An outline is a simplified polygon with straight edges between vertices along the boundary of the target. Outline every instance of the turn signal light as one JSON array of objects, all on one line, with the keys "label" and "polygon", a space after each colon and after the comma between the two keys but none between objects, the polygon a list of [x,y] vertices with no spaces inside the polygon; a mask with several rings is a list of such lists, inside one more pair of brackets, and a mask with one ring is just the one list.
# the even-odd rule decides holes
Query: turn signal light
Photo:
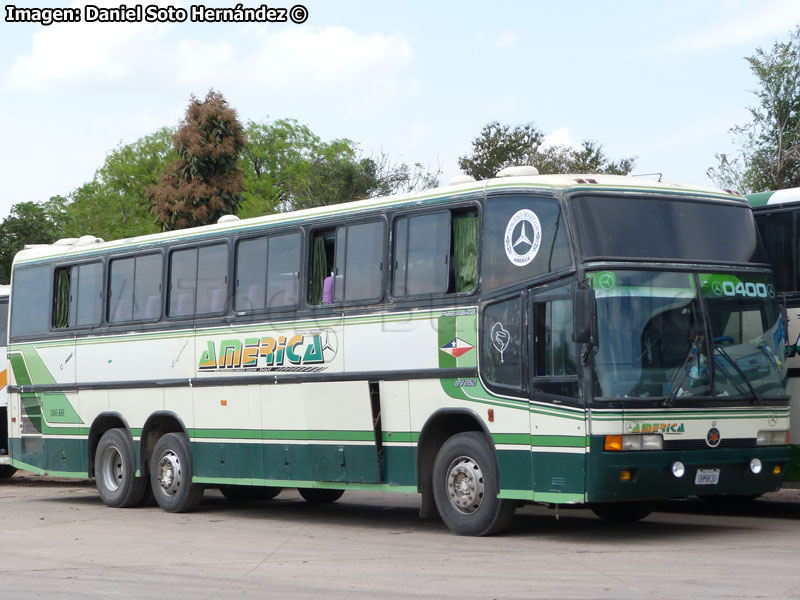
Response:
[{"label": "turn signal light", "polygon": [[775,465],[773,469],[773,474],[778,475],[782,474],[783,470],[781,465]]},{"label": "turn signal light", "polygon": [[632,474],[630,470],[625,469],[620,471],[619,480],[622,481],[630,481],[632,478]]},{"label": "turn signal light", "polygon": [[604,451],[622,451],[622,436],[618,435],[610,435],[605,436]]}]

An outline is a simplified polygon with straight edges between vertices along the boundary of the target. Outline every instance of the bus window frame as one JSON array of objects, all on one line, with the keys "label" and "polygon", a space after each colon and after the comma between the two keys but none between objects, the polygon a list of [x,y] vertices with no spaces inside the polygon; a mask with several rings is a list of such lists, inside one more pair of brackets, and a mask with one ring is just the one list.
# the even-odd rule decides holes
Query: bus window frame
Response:
[{"label": "bus window frame", "polygon": [[[388,261],[388,280],[385,291],[388,304],[403,304],[423,300],[468,298],[477,294],[481,288],[481,260],[483,245],[483,203],[477,200],[471,200],[455,203],[451,202],[431,207],[424,210],[406,208],[390,213],[389,226]],[[464,212],[475,209],[478,220],[478,235],[476,251],[477,255],[476,276],[476,284],[472,290],[467,292],[444,292],[429,294],[421,294],[398,296],[394,295],[394,281],[396,256],[395,231],[398,219],[406,217],[410,218],[442,212],[448,212],[450,216],[450,240],[452,245],[453,212]]]},{"label": "bus window frame", "polygon": [[[103,256],[105,265],[104,272],[104,298],[102,327],[116,328],[141,324],[147,324],[160,322],[165,310],[164,277],[165,265],[164,267],[165,252],[166,246],[156,246],[143,251],[141,250],[118,255]],[[109,318],[110,307],[110,289],[111,281],[110,274],[112,261],[123,259],[134,258],[153,254],[161,254],[162,257],[161,282],[162,291],[161,296],[161,311],[158,317],[148,319],[128,320],[112,322]]]},{"label": "bus window frame", "polygon": [[[96,257],[94,258],[86,259],[76,262],[64,261],[53,263],[53,267],[51,270],[51,279],[50,302],[51,311],[50,320],[50,332],[75,332],[96,329],[103,327],[106,322],[108,292],[107,285],[109,284],[108,277],[108,261],[103,257]],[[56,283],[55,278],[59,269],[79,267],[91,264],[100,264],[102,268],[101,287],[101,308],[99,320],[94,324],[59,327],[55,327],[53,321],[53,317]],[[109,321],[108,325],[113,325]]]},{"label": "bus window frame", "polygon": [[[391,239],[387,215],[382,213],[370,213],[357,218],[337,223],[323,223],[308,228],[308,236],[305,243],[306,257],[304,264],[304,287],[303,294],[305,307],[315,312],[354,306],[365,306],[388,303],[387,294],[387,279],[388,249]],[[333,264],[335,270],[340,250],[336,241],[340,229],[355,225],[371,223],[381,222],[384,228],[382,250],[382,261],[384,266],[381,272],[380,292],[377,298],[369,299],[362,299],[347,301],[338,301],[334,292],[334,302],[326,304],[310,304],[310,290],[311,272],[313,265],[313,252],[314,234],[319,231],[333,231],[334,239],[334,251]],[[346,251],[345,254],[345,279],[343,283],[346,289]],[[345,234],[345,251],[347,244]]]},{"label": "bus window frame", "polygon": [[[162,247],[166,254],[166,265],[162,269],[164,274],[162,286],[166,293],[162,294],[163,311],[163,323],[181,322],[219,318],[223,317],[229,313],[232,306],[231,296],[234,263],[231,248],[231,242],[237,238],[227,237],[216,237],[208,240],[197,241],[176,245],[167,244]],[[199,248],[210,246],[223,245],[227,248],[226,296],[223,310],[211,313],[196,313],[197,305],[197,275],[199,271]],[[168,314],[171,295],[170,285],[172,270],[172,253],[179,251],[190,250],[192,249],[198,250],[198,264],[195,276],[193,311],[191,315],[172,316]]]},{"label": "bus window frame", "polygon": [[[792,277],[795,289],[790,291],[782,290],[778,290],[779,295],[784,295],[788,298],[796,298],[800,297],[800,238],[800,203],[789,203],[784,205],[776,205],[764,207],[758,207],[752,208],[752,211],[758,232],[759,238],[761,238],[761,230],[758,222],[760,217],[769,217],[782,214],[788,214],[792,216],[792,231],[791,248],[793,261],[792,268],[793,272]],[[774,269],[770,263],[770,269]]]},{"label": "bus window frame", "polygon": [[[263,229],[257,232],[248,232],[248,234],[232,238],[233,253],[229,276],[232,286],[230,293],[230,313],[236,316],[246,316],[289,312],[296,311],[301,307],[306,288],[303,275],[306,271],[306,264],[304,248],[306,248],[306,227],[295,227]],[[236,269],[240,243],[262,239],[267,240],[267,265],[269,260],[269,238],[285,235],[295,234],[300,233],[300,254],[298,278],[298,297],[293,305],[286,305],[275,308],[271,308],[265,304],[264,309],[237,310],[235,306],[237,273]],[[265,295],[268,285],[269,273],[267,270],[265,282]]]}]

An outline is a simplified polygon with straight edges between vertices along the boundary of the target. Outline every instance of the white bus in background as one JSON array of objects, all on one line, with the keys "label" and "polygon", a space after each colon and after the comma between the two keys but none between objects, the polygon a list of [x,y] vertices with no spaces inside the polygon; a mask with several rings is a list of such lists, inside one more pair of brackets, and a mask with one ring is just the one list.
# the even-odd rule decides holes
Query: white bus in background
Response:
[{"label": "white bus in background", "polygon": [[785,306],[788,318],[788,331],[789,343],[786,349],[786,358],[789,376],[789,385],[791,397],[790,458],[785,480],[796,485],[800,482],[800,187],[757,193],[748,196],[765,249],[772,266],[780,302]]},{"label": "white bus in background", "polygon": [[8,316],[10,285],[0,285],[0,479],[10,477],[17,470],[10,465],[8,435],[8,384],[7,339]]}]

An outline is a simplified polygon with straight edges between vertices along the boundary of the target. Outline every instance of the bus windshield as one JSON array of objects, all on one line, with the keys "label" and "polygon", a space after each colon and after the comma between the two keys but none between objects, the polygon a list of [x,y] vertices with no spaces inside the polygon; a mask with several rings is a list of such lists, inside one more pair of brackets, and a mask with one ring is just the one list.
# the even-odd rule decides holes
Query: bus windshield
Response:
[{"label": "bus windshield", "polygon": [[626,271],[603,271],[590,274],[597,298],[598,346],[594,361],[596,374],[595,396],[599,399],[642,398],[739,397],[757,401],[767,398],[782,398],[788,396],[784,352],[784,332],[771,277],[764,274],[741,274]]},{"label": "bus windshield", "polygon": [[712,203],[694,200],[663,199],[656,197],[634,197],[588,195],[574,197],[572,205],[584,259],[644,259],[726,263],[767,263],[766,256],[757,235],[752,214],[747,204],[736,202],[724,203],[720,202]]}]

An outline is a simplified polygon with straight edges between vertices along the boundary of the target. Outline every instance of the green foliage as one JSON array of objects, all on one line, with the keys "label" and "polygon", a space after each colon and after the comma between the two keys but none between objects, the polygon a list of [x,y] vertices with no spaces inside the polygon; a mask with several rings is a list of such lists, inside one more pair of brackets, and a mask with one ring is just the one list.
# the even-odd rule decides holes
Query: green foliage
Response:
[{"label": "green foliage", "polygon": [[56,197],[45,203],[24,202],[14,205],[11,209],[10,215],[0,224],[0,281],[6,283],[10,281],[11,268],[14,256],[18,252],[27,244],[51,244],[59,237],[59,223],[63,215],[58,209],[64,204],[64,198]]},{"label": "green foliage", "polygon": [[164,231],[187,228],[216,222],[224,214],[236,214],[243,200],[243,176],[239,164],[239,158],[245,144],[245,134],[234,109],[230,108],[221,93],[210,90],[203,102],[192,97],[185,117],[174,137],[175,158],[166,164],[158,184],[150,186],[147,190],[156,219]]},{"label": "green foliage", "polygon": [[166,162],[174,156],[172,148],[172,130],[165,127],[128,145],[120,144],[108,154],[104,163],[97,171],[93,180],[81,186],[71,194],[71,203],[65,207],[66,212],[62,225],[62,237],[74,237],[89,234],[110,240],[158,232],[151,210],[151,205],[146,194],[147,188],[155,183]]},{"label": "green foliage", "polygon": [[758,100],[756,106],[748,108],[751,118],[749,123],[732,128],[731,132],[738,138],[739,156],[729,157],[725,154],[716,154],[718,165],[708,169],[707,175],[721,187],[738,190],[744,193],[782,189],[800,186],[800,28],[796,28],[785,43],[776,41],[770,50],[756,49],[755,54],[746,58],[751,70],[758,80],[759,88],[753,92]]},{"label": "green foliage", "polygon": [[246,126],[247,141],[240,164],[244,175],[244,200],[239,215],[246,217],[341,203],[366,198],[431,188],[437,186],[439,171],[431,172],[418,163],[411,166],[404,163],[392,163],[386,154],[373,158],[362,157],[356,144],[347,138],[324,142],[306,126],[290,119],[271,122],[257,123],[251,122]]},{"label": "green foliage", "polygon": [[459,166],[463,172],[480,180],[494,177],[501,169],[510,166],[535,166],[541,174],[578,173],[600,173],[626,175],[633,169],[635,157],[623,158],[613,163],[606,155],[601,144],[590,140],[583,141],[579,149],[565,146],[553,146],[541,147],[545,136],[531,123],[512,127],[495,121],[485,125],[478,136],[472,141],[473,150],[471,155],[459,157]]}]

